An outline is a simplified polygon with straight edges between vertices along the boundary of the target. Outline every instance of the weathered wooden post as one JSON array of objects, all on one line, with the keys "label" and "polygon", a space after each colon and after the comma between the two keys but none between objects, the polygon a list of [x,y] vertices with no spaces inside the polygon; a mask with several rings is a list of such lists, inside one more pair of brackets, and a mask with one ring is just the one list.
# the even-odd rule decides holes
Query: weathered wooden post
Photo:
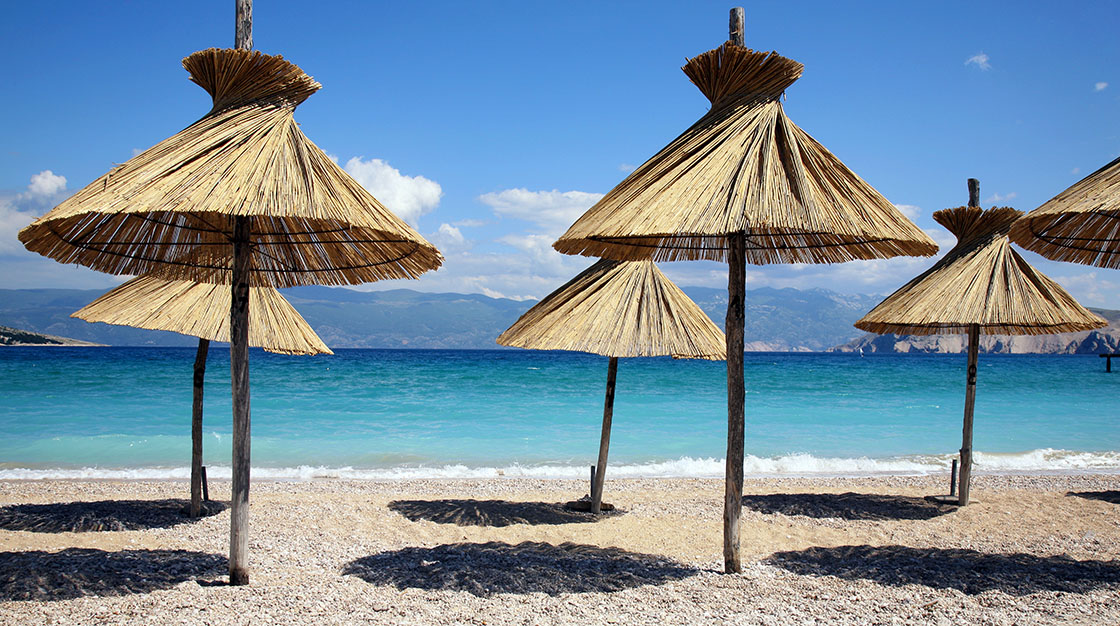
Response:
[{"label": "weathered wooden post", "polygon": [[[979,335],[980,326],[974,323],[969,325],[968,335],[967,374],[962,440],[962,447],[960,451],[960,469],[958,493],[960,506],[966,506],[969,501],[969,486],[971,474],[972,458],[973,418],[977,377],[977,370]],[[968,182],[970,207],[980,207],[979,180],[969,178]]]},{"label": "weathered wooden post", "polygon": [[203,432],[202,428],[203,414],[203,402],[206,361],[208,353],[209,340],[200,338],[198,345],[194,367],[192,415],[191,431],[192,435],[192,451],[190,484],[191,498],[189,516],[195,518],[201,515],[202,490]]},{"label": "weathered wooden post", "polygon": [[[728,241],[728,255],[729,273],[728,280],[729,300],[725,323],[728,401],[728,436],[725,466],[724,556],[726,573],[741,572],[739,528],[742,504],[745,417],[744,350],[745,296],[746,287],[745,232],[730,234]],[[743,7],[736,7],[730,10],[729,39],[732,44],[745,46],[745,20]]]},{"label": "weathered wooden post", "polygon": [[593,471],[592,498],[590,513],[597,514],[601,513],[602,495],[606,470],[613,412],[613,407],[615,392],[618,357],[609,357],[607,382],[599,451],[597,463]]},{"label": "weathered wooden post", "polygon": [[949,497],[957,497],[957,487],[958,465],[958,459],[952,459],[951,466],[951,475]]},{"label": "weathered wooden post", "polygon": [[[248,352],[249,279],[251,242],[251,226],[249,217],[237,216],[233,218],[233,248],[230,339],[232,403],[233,407],[231,513],[229,571],[231,585],[245,585],[249,583],[248,542],[250,463],[250,394]],[[236,0],[236,19],[235,48],[252,49],[252,0]]]}]

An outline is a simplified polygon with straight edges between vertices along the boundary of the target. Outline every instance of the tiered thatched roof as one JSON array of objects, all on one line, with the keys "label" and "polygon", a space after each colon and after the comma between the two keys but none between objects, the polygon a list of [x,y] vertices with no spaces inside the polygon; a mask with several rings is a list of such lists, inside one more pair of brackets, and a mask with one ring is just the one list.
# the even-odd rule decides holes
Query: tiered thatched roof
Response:
[{"label": "tiered thatched roof", "polygon": [[279,286],[306,284],[352,284],[391,278],[413,278],[442,264],[439,252],[356,182],[303,134],[292,116],[296,107],[321,86],[284,58],[247,50],[210,49],[194,53],[182,61],[192,80],[212,94],[214,105],[206,117],[108,172],[20,232],[19,237],[28,249],[65,263],[77,263],[112,274],[143,274],[156,271],[169,278],[228,283],[234,216],[251,218],[253,284]]},{"label": "tiered thatched roof", "polygon": [[689,60],[683,70],[712,103],[711,111],[644,164],[593,206],[553,245],[559,252],[631,260],[726,260],[728,234],[746,233],[748,263],[825,263],[906,255],[931,256],[938,246],[882,196],[785,116],[780,100],[785,89],[800,77],[803,65],[774,53],[764,53],[728,43]]},{"label": "tiered thatched roof", "polygon": [[1120,268],[1120,157],[1070,187],[1027,215],[1013,227],[1010,234],[1013,242],[1053,260],[1073,262],[1115,269]]},{"label": "tiered thatched roof", "polygon": [[600,260],[534,306],[497,339],[498,344],[532,349],[580,351],[615,357],[641,357],[671,355],[679,357],[717,360],[725,358],[724,335],[696,304],[692,301],[651,262],[627,262]]},{"label": "tiered thatched roof", "polygon": [[[229,342],[231,286],[181,281],[173,281],[150,276],[140,276],[117,287],[71,315],[89,322],[100,322],[156,330],[164,330],[215,341]],[[249,345],[284,354],[333,354],[294,308],[274,287],[251,287],[249,317]]]},{"label": "tiered thatched roof", "polygon": [[996,208],[986,211],[978,207],[961,207],[934,212],[933,218],[958,237],[958,244],[928,270],[896,291],[855,324],[860,329],[876,333],[914,334],[967,333],[969,325],[978,324],[982,334],[1036,335],[1089,330],[1106,326],[1107,322],[1082,307],[1059,285],[1030,266],[1010,245],[1007,232],[1023,212],[1010,208]]}]

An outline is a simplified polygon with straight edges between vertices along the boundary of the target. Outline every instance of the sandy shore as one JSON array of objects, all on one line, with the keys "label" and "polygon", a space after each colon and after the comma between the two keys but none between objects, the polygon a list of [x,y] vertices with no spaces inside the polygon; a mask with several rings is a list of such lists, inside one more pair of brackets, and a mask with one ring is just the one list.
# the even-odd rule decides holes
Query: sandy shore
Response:
[{"label": "sandy shore", "polygon": [[[380,482],[255,482],[252,490],[251,586],[234,588],[224,585],[229,511],[188,523],[176,512],[187,486],[182,482],[18,481],[0,483],[0,624],[403,624],[726,624],[1036,624],[1120,624],[1120,476],[978,476],[974,478],[973,503],[964,509],[934,505],[922,497],[944,491],[947,477],[747,480],[742,531],[744,574],[721,575],[722,481],[685,479],[609,481],[608,498],[621,512],[597,521],[554,505],[586,492],[585,482],[517,479]],[[228,498],[228,482],[211,484],[215,498]]]}]

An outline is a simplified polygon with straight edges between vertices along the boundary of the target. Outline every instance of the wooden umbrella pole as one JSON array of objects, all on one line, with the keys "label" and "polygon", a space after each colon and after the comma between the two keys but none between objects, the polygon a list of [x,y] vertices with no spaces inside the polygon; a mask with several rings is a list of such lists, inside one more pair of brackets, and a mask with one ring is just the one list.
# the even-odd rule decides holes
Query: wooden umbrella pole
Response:
[{"label": "wooden umbrella pole", "polygon": [[960,468],[958,492],[960,506],[968,505],[969,500],[969,489],[972,461],[973,420],[977,375],[977,370],[979,335],[979,324],[969,324],[967,379],[962,440],[962,447],[960,451]]},{"label": "wooden umbrella pole", "polygon": [[[959,505],[964,506],[969,503],[969,491],[972,461],[973,420],[977,374],[979,335],[979,324],[969,324],[968,339],[966,392],[962,433],[962,446],[960,452],[960,467],[958,491]],[[977,179],[969,178],[968,182],[969,196],[969,207],[980,207],[980,185]]]},{"label": "wooden umbrella pole", "polygon": [[203,435],[202,430],[204,385],[205,377],[206,361],[208,354],[209,340],[200,338],[198,345],[194,367],[192,417],[191,431],[192,439],[191,479],[190,483],[191,497],[189,516],[195,518],[201,516],[202,486],[202,479]]},{"label": "wooden umbrella pole", "polygon": [[592,491],[591,514],[597,514],[601,513],[602,496],[607,463],[613,412],[613,407],[615,392],[618,358],[611,356],[609,360],[600,446]]},{"label": "wooden umbrella pole", "polygon": [[745,237],[743,233],[737,233],[729,237],[729,278],[728,282],[729,298],[725,327],[727,363],[728,429],[725,482],[724,531],[725,573],[737,573],[741,571],[740,552],[739,523],[741,512],[744,468],[745,392],[743,363],[744,341],[746,269],[745,264]]},{"label": "wooden umbrella pole", "polygon": [[230,344],[233,413],[233,444],[230,545],[230,585],[248,584],[248,539],[250,460],[250,391],[248,353],[248,321],[249,291],[248,276],[250,251],[249,232],[249,217],[236,217],[234,229],[234,250],[231,307]]},{"label": "wooden umbrella pole", "polygon": [[[725,323],[728,403],[728,435],[725,465],[724,542],[725,573],[737,573],[741,571],[739,530],[742,505],[745,415],[745,390],[743,364],[744,340],[746,272],[745,247],[745,232],[730,234],[728,241],[728,261],[729,265],[728,288],[729,301]],[[729,39],[732,44],[745,46],[745,18],[743,7],[736,7],[730,10],[729,27]]]},{"label": "wooden umbrella pole", "polygon": [[[231,586],[249,584],[248,549],[249,494],[250,474],[250,394],[248,356],[249,277],[251,245],[250,219],[244,215],[233,218],[233,251],[231,299],[230,341],[233,432],[229,573]],[[252,0],[236,0],[236,15],[235,48],[249,50],[252,46]]]},{"label": "wooden umbrella pole", "polygon": [[244,49],[248,50],[253,48],[252,29],[252,0],[235,0],[236,7],[235,20],[235,47],[238,49]]}]

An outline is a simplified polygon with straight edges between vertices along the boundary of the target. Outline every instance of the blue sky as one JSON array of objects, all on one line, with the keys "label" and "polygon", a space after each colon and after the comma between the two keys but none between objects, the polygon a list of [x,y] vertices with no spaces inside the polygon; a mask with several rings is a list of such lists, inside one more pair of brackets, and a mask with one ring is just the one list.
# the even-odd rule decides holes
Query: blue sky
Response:
[{"label": "blue sky", "polygon": [[[708,103],[678,68],[689,58],[726,40],[728,2],[304,2],[257,0],[254,29],[255,48],[290,59],[324,86],[295,111],[308,136],[445,253],[445,267],[416,281],[389,281],[361,287],[485,293],[516,298],[544,296],[591,262],[551,251],[551,242],[597,198],[705,113]],[[968,176],[981,179],[983,204],[1031,210],[1120,154],[1120,44],[1115,36],[1120,4],[1109,2],[754,2],[747,6],[746,45],[777,52],[806,64],[803,77],[786,91],[786,113],[948,249],[954,239],[929,218],[933,211],[966,203]],[[233,45],[233,1],[221,1],[8,3],[0,29],[0,62],[9,91],[0,106],[0,288],[60,287],[109,288],[122,279],[56,263],[23,250],[16,237],[18,230],[94,178],[203,116],[210,97],[189,80],[179,61],[195,50]],[[749,287],[824,287],[842,292],[887,294],[930,265],[931,259],[901,259],[833,265],[748,267]],[[1023,255],[1088,305],[1120,309],[1120,274],[1110,270],[1050,262],[1026,251]],[[662,266],[679,285],[726,286],[726,269],[716,263],[672,263]]]}]

